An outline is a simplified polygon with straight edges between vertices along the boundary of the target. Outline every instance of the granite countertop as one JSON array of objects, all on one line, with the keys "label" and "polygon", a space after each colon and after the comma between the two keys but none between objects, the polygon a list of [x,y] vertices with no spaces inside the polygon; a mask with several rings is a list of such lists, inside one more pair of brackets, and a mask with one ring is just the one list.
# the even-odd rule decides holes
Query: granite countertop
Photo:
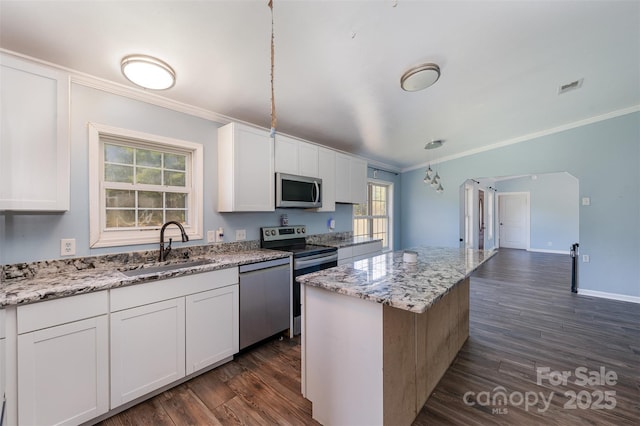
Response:
[{"label": "granite countertop", "polygon": [[[39,262],[36,266],[25,264],[23,268],[38,268],[37,273],[21,273],[17,267],[13,272],[16,278],[5,278],[0,285],[0,307],[11,305],[18,305],[114,288],[184,275],[218,270],[258,262],[289,257],[290,253],[279,251],[259,249],[253,249],[206,254],[188,259],[177,258],[162,264],[156,263],[130,263],[117,263],[113,260],[106,262],[95,261],[95,258],[78,259],[66,262]],[[151,268],[169,263],[174,264],[185,264],[185,268],[157,271],[150,270],[150,273],[127,277],[122,271]],[[195,266],[188,263],[205,259],[207,263]]]},{"label": "granite countertop", "polygon": [[402,251],[379,255],[337,267],[301,276],[296,279],[302,284],[326,289],[330,291],[379,303],[417,313],[422,313],[459,283],[467,277],[478,267],[497,252],[465,249],[418,247],[409,250],[417,252],[417,263],[404,263]]},{"label": "granite countertop", "polygon": [[361,236],[357,237],[349,236],[350,237],[342,238],[330,239],[322,240],[319,244],[321,245],[339,248],[343,248],[348,247],[370,243],[378,241],[383,241],[378,238],[365,237]]}]

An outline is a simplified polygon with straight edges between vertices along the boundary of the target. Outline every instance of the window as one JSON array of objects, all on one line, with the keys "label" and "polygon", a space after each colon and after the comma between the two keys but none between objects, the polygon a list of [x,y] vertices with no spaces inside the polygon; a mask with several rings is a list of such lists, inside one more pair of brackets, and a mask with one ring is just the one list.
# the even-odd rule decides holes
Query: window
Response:
[{"label": "window", "polygon": [[[158,230],[165,222],[176,221],[182,224],[190,238],[202,238],[202,145],[194,143],[91,124],[90,129],[90,206],[91,247],[115,246],[159,242]],[[173,227],[167,229],[167,236],[179,235],[179,231]]]},{"label": "window", "polygon": [[392,184],[378,181],[369,181],[367,187],[367,202],[364,204],[358,204],[353,206],[353,228],[355,237],[361,236],[365,236],[378,239],[382,239],[383,246],[383,250],[392,250],[392,231],[393,227],[392,220]]}]

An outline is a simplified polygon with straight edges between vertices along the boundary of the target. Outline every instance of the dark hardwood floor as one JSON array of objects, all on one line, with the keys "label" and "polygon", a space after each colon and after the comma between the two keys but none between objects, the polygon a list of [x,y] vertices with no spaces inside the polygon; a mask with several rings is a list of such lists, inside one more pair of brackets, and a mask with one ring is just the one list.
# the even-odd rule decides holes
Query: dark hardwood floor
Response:
[{"label": "dark hardwood floor", "polygon": [[[570,293],[570,256],[534,253],[516,250],[501,250],[499,254],[476,271],[471,280],[470,337],[416,419],[414,425],[480,425],[493,424],[516,425],[607,425],[640,424],[640,307],[636,304],[586,297]],[[298,339],[274,340],[239,356],[233,361],[104,421],[103,425],[214,425],[218,424],[279,425],[317,424],[311,418],[311,404],[300,395],[300,348]],[[565,371],[570,374],[562,384],[560,373]],[[584,376],[593,381],[583,385]],[[604,384],[594,384],[600,380],[609,380]]]}]

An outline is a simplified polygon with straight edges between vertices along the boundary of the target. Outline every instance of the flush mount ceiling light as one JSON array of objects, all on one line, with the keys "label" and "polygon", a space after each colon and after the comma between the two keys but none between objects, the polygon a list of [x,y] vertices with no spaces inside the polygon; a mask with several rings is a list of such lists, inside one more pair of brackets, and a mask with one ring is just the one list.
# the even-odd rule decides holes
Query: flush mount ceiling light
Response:
[{"label": "flush mount ceiling light", "polygon": [[438,65],[433,63],[426,63],[412,68],[405,72],[401,78],[401,88],[406,91],[417,91],[425,89],[434,84],[440,78],[440,69]]},{"label": "flush mount ceiling light", "polygon": [[126,78],[133,83],[143,88],[155,90],[165,90],[174,86],[175,82],[175,71],[166,63],[159,59],[150,56],[137,54],[135,55],[129,55],[123,58],[121,62],[121,71]]}]

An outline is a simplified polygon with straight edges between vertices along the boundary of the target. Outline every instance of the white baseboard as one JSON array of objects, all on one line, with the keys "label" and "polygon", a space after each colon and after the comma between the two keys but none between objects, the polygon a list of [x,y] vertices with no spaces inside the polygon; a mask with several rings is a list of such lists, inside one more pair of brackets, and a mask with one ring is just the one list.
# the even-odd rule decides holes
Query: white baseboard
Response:
[{"label": "white baseboard", "polygon": [[560,254],[569,255],[571,251],[567,250],[554,250],[540,249],[530,248],[526,251],[533,252],[547,253],[554,254]]},{"label": "white baseboard", "polygon": [[578,294],[580,295],[596,297],[609,299],[628,302],[636,303],[640,303],[640,297],[636,296],[625,295],[621,294],[604,292],[591,290],[582,289],[578,289]]}]

